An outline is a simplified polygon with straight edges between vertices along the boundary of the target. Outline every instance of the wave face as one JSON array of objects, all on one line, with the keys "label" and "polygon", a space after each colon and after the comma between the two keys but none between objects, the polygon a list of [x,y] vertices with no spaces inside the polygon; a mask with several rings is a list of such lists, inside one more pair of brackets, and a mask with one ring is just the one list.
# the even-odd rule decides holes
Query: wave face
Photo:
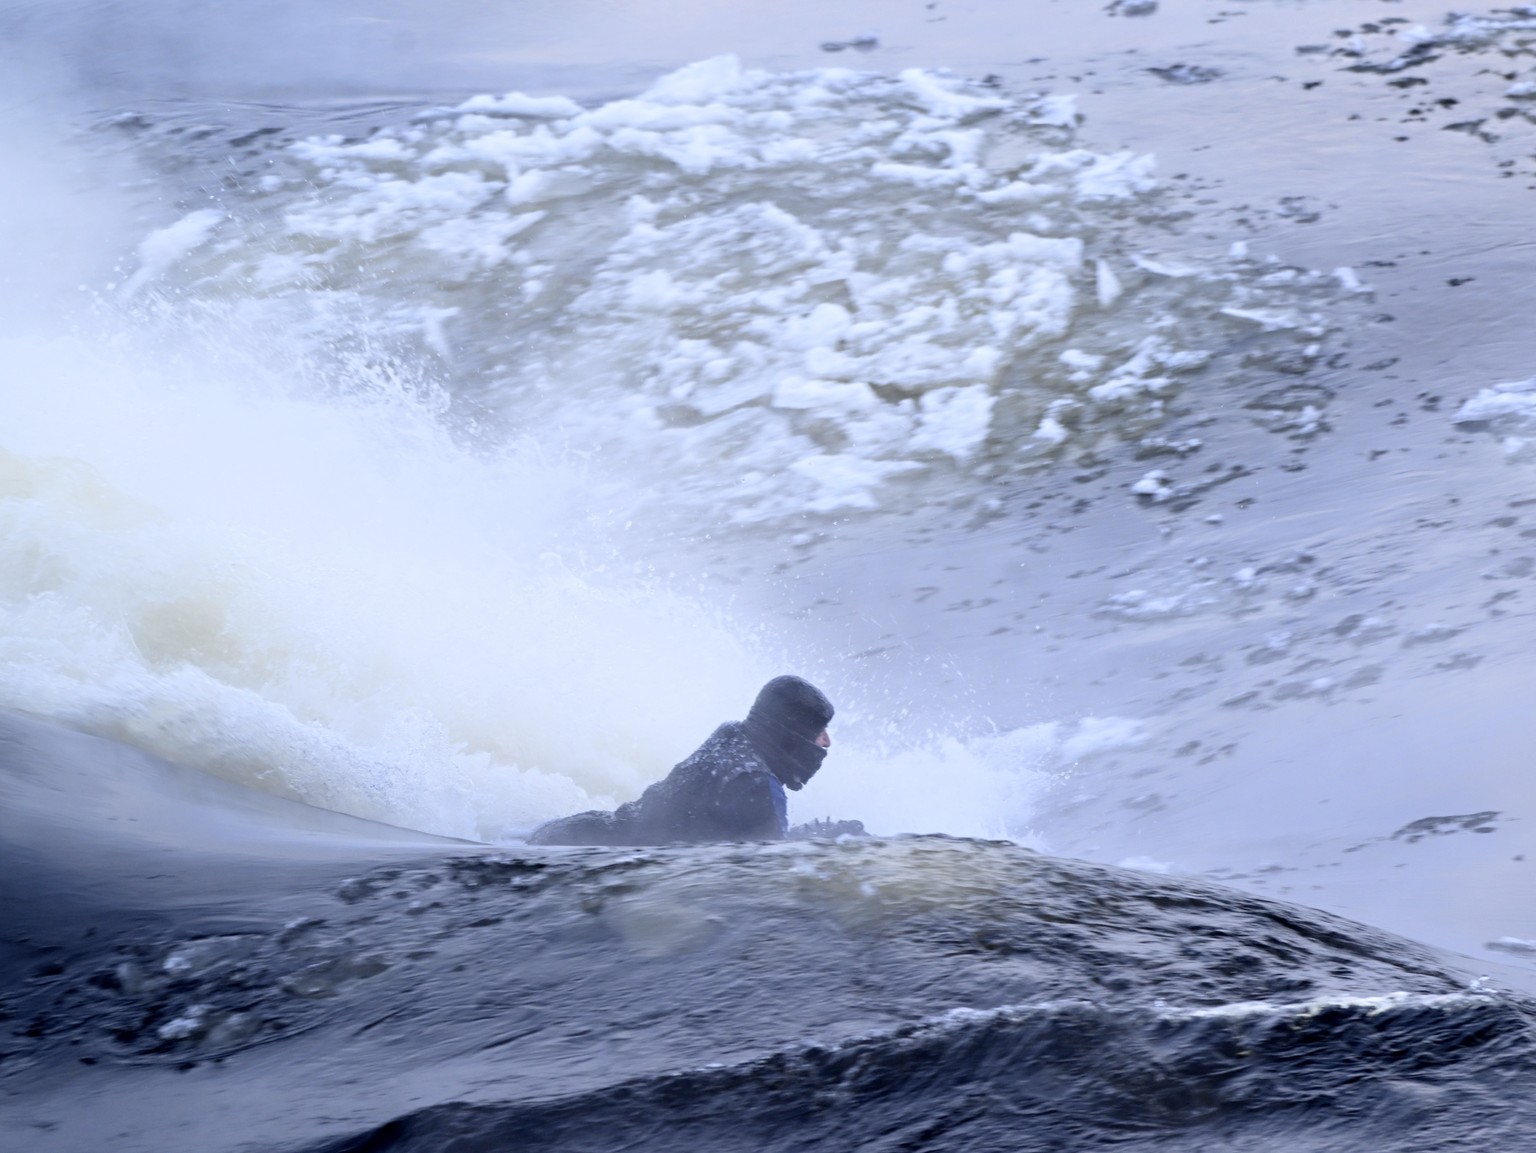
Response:
[{"label": "wave face", "polygon": [[[859,988],[859,1019],[916,1016],[840,1039],[848,1026],[820,1018],[818,1039],[735,1060],[736,1044],[701,1068],[619,1079],[599,1088],[507,1103],[461,1101],[411,1112],[363,1133],[312,1147],[325,1153],[442,1149],[797,1149],[811,1147],[1022,1149],[1192,1149],[1212,1140],[1252,1149],[1471,1149],[1514,1136],[1527,1121],[1509,1097],[1536,1069],[1535,1005],[1458,981],[1411,945],[1323,916],[1202,886],[1041,858],[1002,844],[917,840],[794,850],[772,863],[742,855],[582,861],[613,875],[586,904],[639,957],[716,961],[727,950],[730,995],[746,997],[745,1018],[795,1017],[812,986],[816,1014]],[[521,858],[459,863],[456,884],[543,888],[550,866]],[[709,986],[693,985],[670,1011],[693,1022],[721,1012]],[[721,899],[728,885],[752,891],[753,925],[743,928]],[[792,872],[790,892],[757,890],[752,875],[763,865]],[[605,977],[605,996],[625,1005],[624,977]],[[964,1006],[929,1016],[919,1007],[937,997]],[[788,928],[797,917],[815,920],[811,935]],[[686,868],[682,890],[668,873]]]},{"label": "wave face", "polygon": [[[1204,883],[1046,857],[1012,844],[936,837],[635,850],[495,850],[433,847],[354,821],[302,822],[300,807],[217,781],[195,799],[184,792],[194,774],[92,739],[8,721],[3,731],[13,805],[0,818],[13,863],[0,886],[0,964],[9,1034],[0,1057],[0,1120],[37,1133],[37,1150],[95,1147],[116,1132],[121,1149],[423,1150],[881,1147],[992,1149],[1194,1149],[1218,1140],[1238,1148],[1431,1150],[1510,1140],[1531,1121],[1523,1092],[1536,1060],[1536,1004],[1461,974],[1428,949],[1339,918]],[[77,774],[99,775],[109,796],[88,819],[31,803]],[[90,1079],[93,1109],[75,1105],[80,1077]]]},{"label": "wave face", "polygon": [[[1239,1006],[1208,1011],[1118,1012],[1090,1003],[1018,1007],[990,1013],[966,1013],[878,1038],[778,1055],[740,1067],[672,1075],[571,1099],[517,1106],[448,1105],[415,1113],[361,1136],[314,1147],[324,1153],[421,1150],[674,1149],[679,1143],[725,1150],[785,1150],[811,1147],[962,1148],[969,1150],[1190,1149],[1212,1140],[1237,1148],[1342,1152],[1362,1147],[1421,1150],[1482,1149],[1488,1140],[1518,1141],[1518,1126],[1501,1119],[1491,1134],[1476,1121],[1484,1109],[1505,1119],[1505,1094],[1532,1072],[1529,1013],[1480,995],[1396,996],[1371,1001]],[[1449,1116],[1436,1107],[1446,1095],[1459,1099]]]}]

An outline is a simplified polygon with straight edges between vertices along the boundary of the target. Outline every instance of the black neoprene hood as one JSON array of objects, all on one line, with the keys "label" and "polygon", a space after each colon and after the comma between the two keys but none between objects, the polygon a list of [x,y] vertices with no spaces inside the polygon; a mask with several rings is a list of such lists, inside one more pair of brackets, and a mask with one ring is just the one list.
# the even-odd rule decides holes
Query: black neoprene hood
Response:
[{"label": "black neoprene hood", "polygon": [[770,680],[759,693],[743,724],[743,728],[771,771],[786,788],[797,791],[818,771],[826,755],[826,750],[815,743],[834,715],[833,705],[821,691],[799,676],[785,675]]},{"label": "black neoprene hood", "polygon": [[814,740],[829,724],[836,711],[827,696],[809,682],[798,676],[784,675],[770,680],[759,692],[748,715],[749,722],[773,725],[808,740]]}]

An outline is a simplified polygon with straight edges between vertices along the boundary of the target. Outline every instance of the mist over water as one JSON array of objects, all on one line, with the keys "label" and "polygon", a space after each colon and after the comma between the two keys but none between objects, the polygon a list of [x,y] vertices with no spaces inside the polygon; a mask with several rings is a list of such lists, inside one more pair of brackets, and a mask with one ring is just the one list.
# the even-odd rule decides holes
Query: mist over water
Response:
[{"label": "mist over water", "polygon": [[[142,299],[66,278],[107,232],[128,262],[112,188],[73,188],[61,210],[48,180],[29,185],[13,167],[9,223],[24,238],[51,215],[68,217],[50,262],[18,243],[10,288],[21,303],[4,343],[9,382],[4,409],[6,704],[131,741],[181,761],[324,806],[462,836],[497,836],[578,803],[634,792],[641,767],[676,757],[677,735],[706,727],[756,686],[750,639],[696,602],[663,590],[640,566],[620,560],[582,487],[581,470],[528,443],[476,449],[456,440],[444,423],[441,387],[390,357],[317,358],[314,341],[253,323],[236,308]],[[61,163],[84,160],[44,141]],[[683,688],[654,699],[658,679]]]}]

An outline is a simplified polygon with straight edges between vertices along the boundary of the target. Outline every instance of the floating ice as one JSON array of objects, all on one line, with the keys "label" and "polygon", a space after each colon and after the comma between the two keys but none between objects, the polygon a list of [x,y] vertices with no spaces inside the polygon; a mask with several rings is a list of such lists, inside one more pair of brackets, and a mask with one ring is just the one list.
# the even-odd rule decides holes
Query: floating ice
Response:
[{"label": "floating ice", "polygon": [[1445,17],[1445,30],[1439,33],[1430,33],[1420,25],[1415,31],[1422,34],[1413,39],[1418,43],[1442,44],[1465,48],[1475,48],[1494,43],[1507,33],[1536,30],[1536,16],[1529,8],[1513,8],[1508,11],[1489,15],[1476,15],[1454,12]]},{"label": "floating ice", "polygon": [[1156,503],[1166,500],[1173,493],[1173,484],[1164,470],[1155,469],[1149,471],[1130,487],[1133,494],[1149,498]]},{"label": "floating ice", "polygon": [[1370,287],[1360,280],[1358,275],[1352,267],[1342,266],[1335,269],[1333,273],[1334,277],[1347,292],[1364,294],[1371,291]]},{"label": "floating ice", "polygon": [[1223,310],[1223,314],[1238,319],[1249,321],[1259,325],[1266,331],[1271,331],[1296,328],[1302,321],[1293,311],[1278,309],[1228,308]]},{"label": "floating ice", "polygon": [[1458,424],[1475,428],[1486,428],[1498,434],[1502,453],[1506,461],[1513,464],[1526,461],[1533,457],[1531,432],[1536,429],[1536,377],[1525,380],[1499,383],[1481,390],[1457,410],[1453,419]]},{"label": "floating ice", "polygon": [[156,1033],[161,1040],[172,1041],[187,1040],[200,1034],[206,1030],[209,1005],[195,1005],[184,1015],[172,1019],[159,1027]]},{"label": "floating ice", "polygon": [[1145,588],[1134,589],[1107,597],[1096,611],[1096,615],[1116,619],[1142,622],[1164,620],[1193,615],[1221,603],[1222,598],[1214,581],[1197,581],[1185,589],[1159,593]]},{"label": "floating ice", "polygon": [[1096,262],[1096,285],[1098,302],[1102,308],[1109,308],[1123,295],[1123,285],[1107,262],[1101,259]]},{"label": "floating ice", "polygon": [[[1459,12],[1448,13],[1439,31],[1420,24],[1400,28],[1385,38],[1387,50],[1394,55],[1384,61],[1364,61],[1352,66],[1352,70],[1390,73],[1425,64],[1446,50],[1477,51],[1497,45],[1507,37],[1536,29],[1536,16],[1530,8],[1517,7],[1482,15]],[[1368,57],[1370,49],[1365,37],[1357,35],[1349,40],[1342,53],[1356,57]],[[1509,55],[1517,55],[1524,47],[1517,39]],[[1380,32],[1380,27],[1368,26],[1374,32]]]},{"label": "floating ice", "polygon": [[1078,117],[1070,95],[1018,95],[915,67],[892,76],[838,69],[770,74],[723,56],[678,69],[636,95],[587,108],[561,96],[480,95],[364,139],[318,136],[270,153],[250,193],[253,210],[196,213],[145,239],[132,290],[170,283],[192,298],[222,295],[333,339],[341,311],[367,351],[420,348],[453,370],[456,394],[476,396],[476,436],[532,437],[581,452],[623,479],[625,498],[677,516],[742,523],[881,506],[889,479],[922,473],[930,484],[982,457],[1027,458],[1055,453],[1085,429],[1138,437],[1233,329],[1225,317],[1257,322],[1279,342],[1323,323],[1298,301],[1340,286],[1320,273],[1287,276],[1212,256],[1142,252],[1124,238],[1159,189],[1150,155],[1093,152],[1073,140]]},{"label": "floating ice", "polygon": [[1500,383],[1484,389],[1461,406],[1453,419],[1459,424],[1493,424],[1501,428],[1524,428],[1536,420],[1536,376],[1527,380]]}]

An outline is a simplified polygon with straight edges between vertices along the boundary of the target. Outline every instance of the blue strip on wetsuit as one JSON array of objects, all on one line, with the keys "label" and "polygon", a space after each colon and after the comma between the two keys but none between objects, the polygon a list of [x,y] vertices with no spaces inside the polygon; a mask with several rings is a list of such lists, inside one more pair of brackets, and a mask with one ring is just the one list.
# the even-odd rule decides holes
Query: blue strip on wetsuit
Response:
[{"label": "blue strip on wetsuit", "polygon": [[780,836],[786,836],[788,831],[787,810],[787,798],[783,784],[775,777],[770,774],[771,786],[771,794],[776,815]]}]

